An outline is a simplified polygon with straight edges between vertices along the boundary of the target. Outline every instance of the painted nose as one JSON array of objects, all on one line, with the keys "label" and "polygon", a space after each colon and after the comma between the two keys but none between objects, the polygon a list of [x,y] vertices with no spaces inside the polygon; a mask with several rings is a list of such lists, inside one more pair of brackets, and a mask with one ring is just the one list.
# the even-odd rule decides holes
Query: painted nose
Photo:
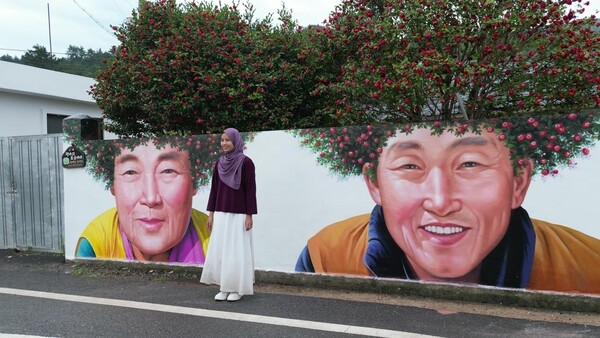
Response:
[{"label": "painted nose", "polygon": [[140,203],[151,208],[156,206],[163,202],[159,192],[158,185],[155,178],[153,174],[144,174],[142,181],[142,194],[140,199]]},{"label": "painted nose", "polygon": [[461,209],[461,204],[460,200],[456,198],[456,186],[451,174],[444,173],[442,169],[436,168],[430,171],[424,184],[425,194],[425,198],[423,202],[424,209],[439,216],[445,216]]}]

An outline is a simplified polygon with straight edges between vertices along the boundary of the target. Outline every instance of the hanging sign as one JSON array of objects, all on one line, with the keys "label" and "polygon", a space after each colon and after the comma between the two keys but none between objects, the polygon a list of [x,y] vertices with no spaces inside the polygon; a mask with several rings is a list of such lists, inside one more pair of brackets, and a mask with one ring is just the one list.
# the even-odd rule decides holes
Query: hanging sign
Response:
[{"label": "hanging sign", "polygon": [[86,163],[86,157],[84,153],[79,150],[73,145],[72,145],[66,149],[62,156],[62,166],[65,168],[80,168],[85,167]]}]

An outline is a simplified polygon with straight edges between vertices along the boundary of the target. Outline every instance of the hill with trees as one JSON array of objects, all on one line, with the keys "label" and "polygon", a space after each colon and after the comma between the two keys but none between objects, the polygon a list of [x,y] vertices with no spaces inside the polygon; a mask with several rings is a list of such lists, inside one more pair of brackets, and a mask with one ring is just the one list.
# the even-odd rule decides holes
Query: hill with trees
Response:
[{"label": "hill with trees", "polygon": [[87,49],[70,45],[67,50],[65,57],[58,58],[50,53],[44,46],[38,45],[34,45],[31,49],[27,50],[21,57],[15,57],[8,55],[0,56],[0,60],[41,68],[94,78],[100,70],[105,69],[110,61],[115,55],[111,52],[107,52],[100,50]]}]

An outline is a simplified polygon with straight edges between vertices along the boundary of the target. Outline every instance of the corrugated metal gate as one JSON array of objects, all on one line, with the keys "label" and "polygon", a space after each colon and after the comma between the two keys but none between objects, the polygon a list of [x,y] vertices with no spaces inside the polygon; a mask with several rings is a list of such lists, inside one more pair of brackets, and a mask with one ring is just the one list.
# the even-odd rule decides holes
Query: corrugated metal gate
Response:
[{"label": "corrugated metal gate", "polygon": [[62,149],[62,134],[36,136],[0,137],[0,196],[4,196],[0,205],[0,249],[29,249],[50,252],[64,252],[64,240],[63,235],[64,219],[63,174],[61,163]]}]

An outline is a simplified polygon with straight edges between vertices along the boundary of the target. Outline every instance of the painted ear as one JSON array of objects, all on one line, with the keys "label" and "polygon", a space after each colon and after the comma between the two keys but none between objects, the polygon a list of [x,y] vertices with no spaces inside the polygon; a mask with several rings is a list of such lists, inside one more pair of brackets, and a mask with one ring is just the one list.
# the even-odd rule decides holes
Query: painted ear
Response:
[{"label": "painted ear", "polygon": [[114,196],[115,196],[114,187],[115,186],[111,186],[109,190],[110,190],[110,193]]},{"label": "painted ear", "polygon": [[362,172],[363,176],[363,178],[367,186],[367,188],[373,200],[376,204],[381,205],[381,201],[380,192],[376,178],[377,177],[370,177],[367,173],[368,164],[364,164]]},{"label": "painted ear", "polygon": [[520,207],[524,201],[531,181],[533,170],[533,162],[530,158],[524,167],[519,168],[519,173],[514,177],[513,182],[513,188],[512,209]]}]

